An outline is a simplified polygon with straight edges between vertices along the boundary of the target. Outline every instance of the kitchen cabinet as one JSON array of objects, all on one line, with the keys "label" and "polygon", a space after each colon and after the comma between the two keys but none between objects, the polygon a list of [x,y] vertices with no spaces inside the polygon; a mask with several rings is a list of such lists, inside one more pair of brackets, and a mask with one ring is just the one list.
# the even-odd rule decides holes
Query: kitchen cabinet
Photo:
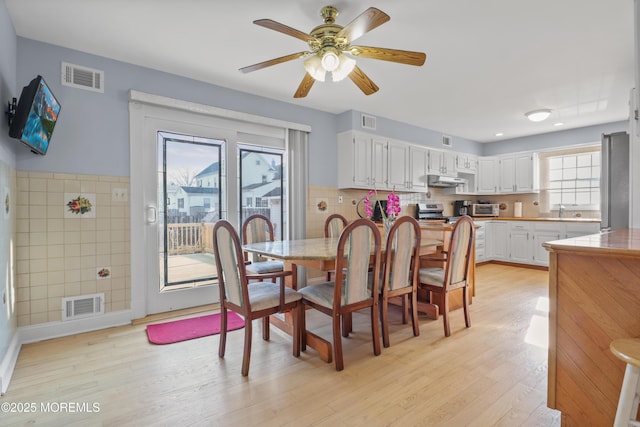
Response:
[{"label": "kitchen cabinet", "polygon": [[499,173],[498,188],[500,193],[531,193],[539,190],[538,153],[520,153],[515,155],[500,156],[498,159],[498,167]]},{"label": "kitchen cabinet", "polygon": [[476,235],[475,236],[476,262],[482,262],[487,259],[486,244],[486,221],[474,221],[474,223],[477,227],[475,230]]},{"label": "kitchen cabinet", "polygon": [[508,221],[490,220],[488,221],[477,221],[476,223],[486,222],[485,245],[485,256],[484,261],[497,260],[530,265],[549,266],[549,256],[543,244],[547,242],[568,238],[597,233],[599,229],[599,222],[542,221]]},{"label": "kitchen cabinet", "polygon": [[410,155],[409,150],[409,146],[406,144],[392,141],[388,143],[388,180],[387,184],[391,189],[402,190],[408,188],[408,167]]},{"label": "kitchen cabinet", "polygon": [[456,171],[460,173],[461,172],[471,174],[476,174],[478,167],[478,157],[471,154],[464,153],[460,153],[456,155]]},{"label": "kitchen cabinet", "polygon": [[583,236],[592,234],[596,234],[600,232],[600,223],[573,223],[567,222],[565,228],[564,233],[561,238],[571,238]]},{"label": "kitchen cabinet", "polygon": [[409,184],[412,191],[426,192],[428,188],[427,182],[428,168],[428,156],[429,150],[421,146],[411,145],[409,148]]},{"label": "kitchen cabinet", "polygon": [[480,157],[478,160],[477,189],[478,194],[493,194],[497,192],[498,178],[498,173],[497,166],[498,162],[497,158],[491,157]]},{"label": "kitchen cabinet", "polygon": [[388,144],[386,139],[382,139],[374,136],[371,140],[371,149],[372,153],[371,164],[371,187],[382,189],[387,187],[389,177],[388,160]]},{"label": "kitchen cabinet", "polygon": [[509,260],[513,262],[526,263],[530,263],[532,259],[532,247],[530,238],[531,232],[529,223],[520,221],[516,222],[511,222],[509,229]]},{"label": "kitchen cabinet", "polygon": [[546,242],[558,240],[564,237],[564,225],[559,222],[553,222],[549,223],[545,222],[532,222],[533,234],[533,252],[532,263],[536,265],[549,266],[549,257],[548,252],[543,245]]},{"label": "kitchen cabinet", "polygon": [[432,175],[457,176],[456,165],[456,156],[453,152],[437,150],[428,150],[429,159],[428,160],[428,173]]},{"label": "kitchen cabinet", "polygon": [[338,166],[338,188],[370,188],[372,183],[372,138],[366,135],[347,132],[338,135],[338,156],[337,160]]},{"label": "kitchen cabinet", "polygon": [[489,259],[507,261],[509,260],[509,223],[505,221],[489,221],[486,226],[486,236],[485,234],[487,257]]},{"label": "kitchen cabinet", "polygon": [[394,190],[403,190],[419,192],[423,192],[427,190],[428,149],[420,146],[404,143],[397,141],[389,141],[388,146],[388,176],[387,189]]}]

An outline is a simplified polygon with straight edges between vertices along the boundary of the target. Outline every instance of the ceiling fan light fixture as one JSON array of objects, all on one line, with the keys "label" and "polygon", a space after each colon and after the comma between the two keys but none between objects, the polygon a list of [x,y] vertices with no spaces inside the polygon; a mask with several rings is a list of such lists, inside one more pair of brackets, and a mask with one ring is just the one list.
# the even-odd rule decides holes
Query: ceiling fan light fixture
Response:
[{"label": "ceiling fan light fixture", "polygon": [[323,66],[321,58],[317,55],[313,55],[304,61],[304,66],[307,72],[317,81],[324,82],[325,80],[326,71]]},{"label": "ceiling fan light fixture", "polygon": [[332,73],[332,78],[333,82],[337,82],[342,80],[348,76],[352,72],[357,62],[353,59],[341,54],[339,58],[340,62],[339,66]]},{"label": "ceiling fan light fixture", "polygon": [[322,55],[322,59],[321,61],[322,65],[326,71],[332,72],[337,69],[340,65],[340,60],[338,55],[334,49],[326,49]]},{"label": "ceiling fan light fixture", "polygon": [[541,110],[536,110],[528,112],[525,115],[530,121],[534,122],[538,122],[546,120],[550,115],[551,114],[551,110],[547,109],[539,109]]}]

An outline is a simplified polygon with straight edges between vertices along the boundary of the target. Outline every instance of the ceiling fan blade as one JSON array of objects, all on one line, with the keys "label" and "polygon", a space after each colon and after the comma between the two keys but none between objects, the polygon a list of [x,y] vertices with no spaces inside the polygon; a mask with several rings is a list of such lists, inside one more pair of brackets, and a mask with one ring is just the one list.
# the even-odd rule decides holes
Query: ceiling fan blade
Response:
[{"label": "ceiling fan blade", "polygon": [[426,62],[426,54],[421,52],[399,50],[375,47],[357,46],[352,46],[346,51],[356,57],[370,58],[406,64],[408,65],[421,66]]},{"label": "ceiling fan blade", "polygon": [[360,15],[357,17],[336,34],[335,38],[346,38],[349,43],[351,43],[358,38],[381,25],[390,20],[390,16],[375,7],[370,7]]},{"label": "ceiling fan blade", "polygon": [[308,73],[306,73],[297,90],[294,95],[294,98],[301,98],[306,97],[313,85],[315,81],[315,79]]},{"label": "ceiling fan blade", "polygon": [[261,20],[256,20],[252,23],[265,27],[302,40],[306,42],[313,41],[317,40],[315,38],[308,34],[293,28],[270,19],[259,19]]},{"label": "ceiling fan blade", "polygon": [[349,77],[362,91],[365,95],[369,95],[374,93],[378,91],[379,87],[356,65],[353,70],[349,75]]},{"label": "ceiling fan blade", "polygon": [[244,73],[247,73],[275,65],[300,58],[306,56],[311,52],[297,52],[299,53],[292,54],[262,62],[241,68],[239,70]]}]

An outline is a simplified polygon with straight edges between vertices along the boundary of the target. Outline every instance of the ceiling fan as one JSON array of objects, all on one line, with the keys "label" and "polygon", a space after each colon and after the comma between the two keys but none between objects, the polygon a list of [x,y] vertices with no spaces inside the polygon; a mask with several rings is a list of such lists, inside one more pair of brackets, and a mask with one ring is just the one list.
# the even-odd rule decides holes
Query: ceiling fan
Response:
[{"label": "ceiling fan", "polygon": [[426,59],[426,53],[376,47],[359,46],[351,45],[354,41],[363,35],[390,20],[389,15],[374,7],[369,8],[344,27],[334,23],[338,14],[338,10],[332,6],[324,6],[321,11],[324,23],[316,27],[308,34],[267,18],[254,21],[254,24],[268,28],[302,40],[308,43],[310,51],[303,51],[240,68],[243,73],[247,73],[296,59],[307,57],[303,64],[307,71],[293,98],[301,98],[307,95],[315,81],[324,81],[327,73],[331,73],[333,81],[339,81],[348,76],[362,91],[366,96],[377,92],[379,88],[356,64],[354,57],[369,58],[418,66],[422,66]]}]

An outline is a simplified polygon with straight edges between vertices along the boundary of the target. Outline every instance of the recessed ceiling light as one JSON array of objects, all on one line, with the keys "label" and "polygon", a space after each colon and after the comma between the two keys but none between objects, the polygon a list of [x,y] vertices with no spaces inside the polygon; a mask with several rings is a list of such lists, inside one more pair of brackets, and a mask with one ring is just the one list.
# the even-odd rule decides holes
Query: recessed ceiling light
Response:
[{"label": "recessed ceiling light", "polygon": [[536,110],[528,112],[525,115],[530,121],[537,122],[543,121],[547,119],[550,115],[551,114],[551,110],[547,109],[539,109],[541,110]]},{"label": "recessed ceiling light", "polygon": [[561,126],[565,124],[561,122],[556,122],[558,123],[554,123],[554,126]]},{"label": "recessed ceiling light", "polygon": [[504,136],[504,133],[498,132],[500,133],[496,133],[495,136],[497,137]]}]

